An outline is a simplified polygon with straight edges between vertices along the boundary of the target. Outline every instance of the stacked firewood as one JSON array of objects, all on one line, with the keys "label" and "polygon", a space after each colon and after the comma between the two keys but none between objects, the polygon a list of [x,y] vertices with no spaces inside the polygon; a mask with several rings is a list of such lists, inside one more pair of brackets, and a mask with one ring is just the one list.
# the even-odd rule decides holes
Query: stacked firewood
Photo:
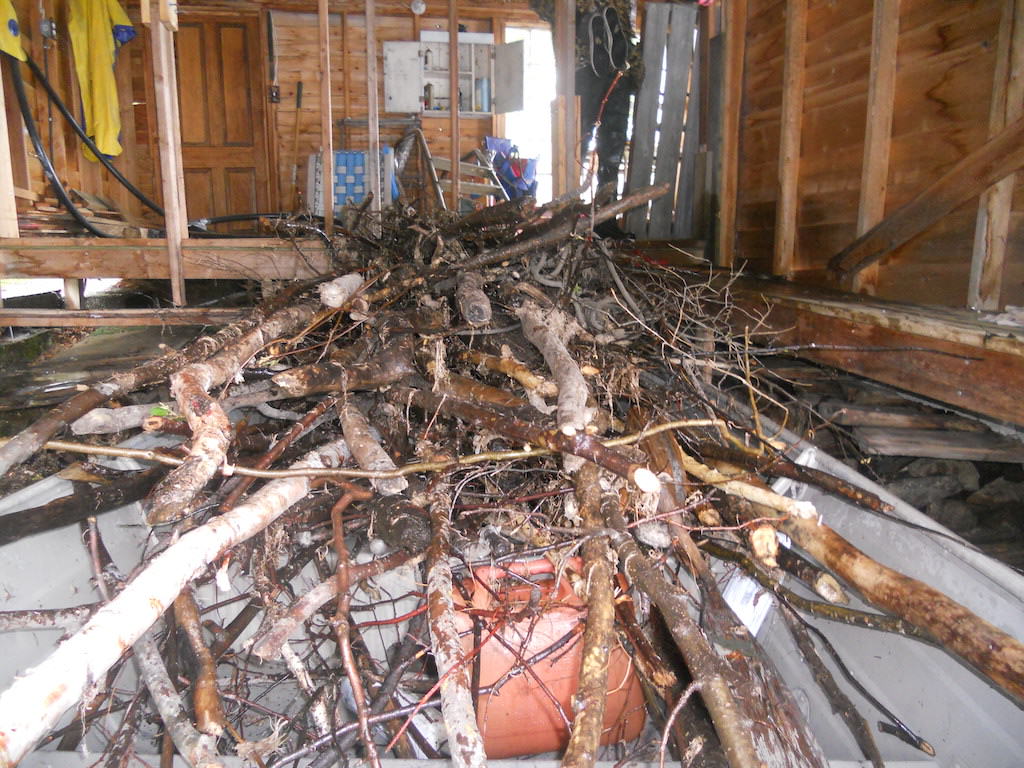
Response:
[{"label": "stacked firewood", "polygon": [[[101,600],[77,610],[2,617],[5,627],[51,622],[77,628],[50,656],[0,695],[0,764],[12,765],[44,739],[72,706],[79,734],[100,717],[115,718],[105,746],[107,765],[123,765],[150,723],[159,723],[168,756],[176,749],[192,766],[213,766],[232,751],[266,768],[306,757],[323,767],[348,754],[378,765],[381,756],[449,756],[457,766],[482,766],[490,749],[482,704],[519,675],[545,690],[542,659],[576,648],[578,684],[569,702],[556,702],[566,765],[591,766],[609,737],[610,656],[627,651],[650,726],[634,748],[699,764],[821,766],[826,761],[790,691],[722,595],[713,568],[735,563],[776,594],[805,659],[869,760],[882,762],[871,730],[818,657],[825,645],[800,616],[808,613],[939,644],[1018,701],[1024,696],[1024,646],[942,593],[876,562],[823,523],[813,505],[775,494],[766,478],[793,477],[884,516],[890,508],[873,495],[791,461],[758,414],[778,399],[758,384],[746,339],[735,337],[729,293],[595,238],[592,226],[658,194],[650,189],[602,208],[565,200],[542,208],[512,202],[460,219],[421,219],[411,211],[393,211],[376,221],[357,211],[335,249],[335,273],[312,283],[284,285],[246,320],[83,391],[0,448],[0,473],[42,449],[134,457],[152,468],[130,473],[98,472],[87,492],[0,519],[0,542],[76,522],[141,499],[154,543],[131,578],[112,576],[95,522],[84,524]],[[526,653],[506,629],[535,625],[546,611],[573,604],[576,618],[559,638]],[[202,622],[212,585],[246,594],[229,623]],[[95,686],[124,664],[138,665],[138,691],[104,692],[100,707]],[[178,447],[140,450],[114,446],[133,429],[178,437]],[[479,659],[501,643],[515,660],[497,681],[481,679]],[[256,692],[285,685],[294,692],[281,710],[264,704]],[[167,402],[132,405],[132,393],[166,387]],[[881,610],[868,613],[846,606],[848,588]],[[785,573],[819,597],[811,600],[781,585]],[[895,719],[903,738],[927,753],[930,745]],[[377,649],[371,637],[383,626],[394,642]],[[407,575],[405,593],[391,593],[399,572]],[[800,548],[780,546],[780,532]]]}]

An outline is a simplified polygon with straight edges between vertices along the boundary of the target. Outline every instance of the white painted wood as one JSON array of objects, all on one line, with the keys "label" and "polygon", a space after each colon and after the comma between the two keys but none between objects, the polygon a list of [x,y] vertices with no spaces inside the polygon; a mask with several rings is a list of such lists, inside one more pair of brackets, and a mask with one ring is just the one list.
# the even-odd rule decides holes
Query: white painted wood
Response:
[{"label": "white painted wood", "polygon": [[494,113],[501,114],[524,110],[525,74],[525,41],[515,42],[494,46],[494,80],[492,88]]},{"label": "white painted wood", "polygon": [[423,110],[423,79],[421,51],[420,43],[405,41],[387,41],[383,43],[384,59],[384,95],[386,112],[417,113]]}]

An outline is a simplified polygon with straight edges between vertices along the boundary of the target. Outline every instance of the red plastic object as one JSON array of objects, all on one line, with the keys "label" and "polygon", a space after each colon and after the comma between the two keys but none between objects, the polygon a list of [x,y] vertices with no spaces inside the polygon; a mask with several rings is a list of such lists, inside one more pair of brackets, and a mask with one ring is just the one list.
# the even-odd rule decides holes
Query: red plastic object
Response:
[{"label": "red plastic object", "polygon": [[[587,609],[564,575],[556,581],[551,562],[543,559],[511,564],[506,568],[485,567],[474,570],[474,579],[465,584],[471,596],[471,604],[459,606],[458,620],[464,654],[468,657],[474,647],[473,614],[481,619],[480,688],[498,686],[497,690],[477,697],[477,718],[488,758],[497,759],[563,750],[568,742],[570,726],[559,712],[559,706],[570,724],[573,717],[572,700],[577,688],[582,651],[582,631]],[[608,691],[602,744],[632,740],[641,733],[646,715],[641,687],[628,654],[617,642],[610,653]],[[577,557],[568,566],[577,571],[582,567]]]}]

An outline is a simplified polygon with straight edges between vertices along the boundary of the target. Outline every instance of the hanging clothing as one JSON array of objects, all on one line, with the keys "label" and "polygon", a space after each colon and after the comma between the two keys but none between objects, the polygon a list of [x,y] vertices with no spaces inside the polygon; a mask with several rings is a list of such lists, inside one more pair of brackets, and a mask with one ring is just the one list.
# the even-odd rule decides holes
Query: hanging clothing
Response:
[{"label": "hanging clothing", "polygon": [[27,58],[23,48],[19,25],[13,5],[12,0],[0,0],[0,50],[24,62]]},{"label": "hanging clothing", "polygon": [[118,138],[121,128],[116,80],[113,69],[118,48],[135,37],[136,33],[126,13],[116,0],[70,0],[69,32],[73,48],[76,72],[81,92],[85,129],[101,151],[108,156],[117,156],[123,151]]}]

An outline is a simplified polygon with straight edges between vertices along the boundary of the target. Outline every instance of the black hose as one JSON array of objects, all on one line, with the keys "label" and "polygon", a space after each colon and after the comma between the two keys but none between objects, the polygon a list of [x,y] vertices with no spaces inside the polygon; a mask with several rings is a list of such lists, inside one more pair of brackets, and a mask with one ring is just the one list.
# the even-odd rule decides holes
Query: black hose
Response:
[{"label": "black hose", "polygon": [[[117,169],[107,156],[101,151],[67,107],[44,73],[30,56],[26,62],[37,81],[42,85],[49,98],[83,143],[120,184],[142,203],[161,217],[165,217],[164,209],[139,189]],[[199,237],[214,238],[232,238],[232,234],[211,232],[206,229],[207,225],[262,219],[285,219],[293,215],[287,212],[238,214],[204,218],[188,223],[189,228]],[[48,156],[42,148],[41,138],[38,143],[33,142],[45,172],[57,191],[57,196],[76,220],[89,231],[101,237],[109,236],[98,231],[86,220],[74,206],[56,175]],[[13,66],[14,76],[21,85],[19,104],[31,137],[38,134],[28,111],[27,100],[22,101],[24,90],[19,67]]]},{"label": "black hose", "polygon": [[106,238],[111,236],[94,227],[81,213],[70,199],[52,164],[50,159],[44,148],[29,106],[20,69],[20,62],[5,51],[4,56],[10,66],[12,82],[26,128],[44,172],[52,186],[59,202],[65,207],[76,222],[96,237]]},{"label": "black hose", "polygon": [[164,214],[164,209],[139,189],[118,170],[104,153],[100,151],[95,143],[78,122],[52,86],[45,74],[29,55],[26,62],[38,82],[42,85],[50,100],[85,145],[120,184],[141,202],[163,218]]},{"label": "black hose", "polygon": [[273,212],[271,213],[254,213],[234,214],[212,217],[205,217],[189,222],[189,226],[193,226],[201,228],[211,224],[228,223],[254,220],[261,219],[285,219],[290,218],[293,214],[286,212]]}]

